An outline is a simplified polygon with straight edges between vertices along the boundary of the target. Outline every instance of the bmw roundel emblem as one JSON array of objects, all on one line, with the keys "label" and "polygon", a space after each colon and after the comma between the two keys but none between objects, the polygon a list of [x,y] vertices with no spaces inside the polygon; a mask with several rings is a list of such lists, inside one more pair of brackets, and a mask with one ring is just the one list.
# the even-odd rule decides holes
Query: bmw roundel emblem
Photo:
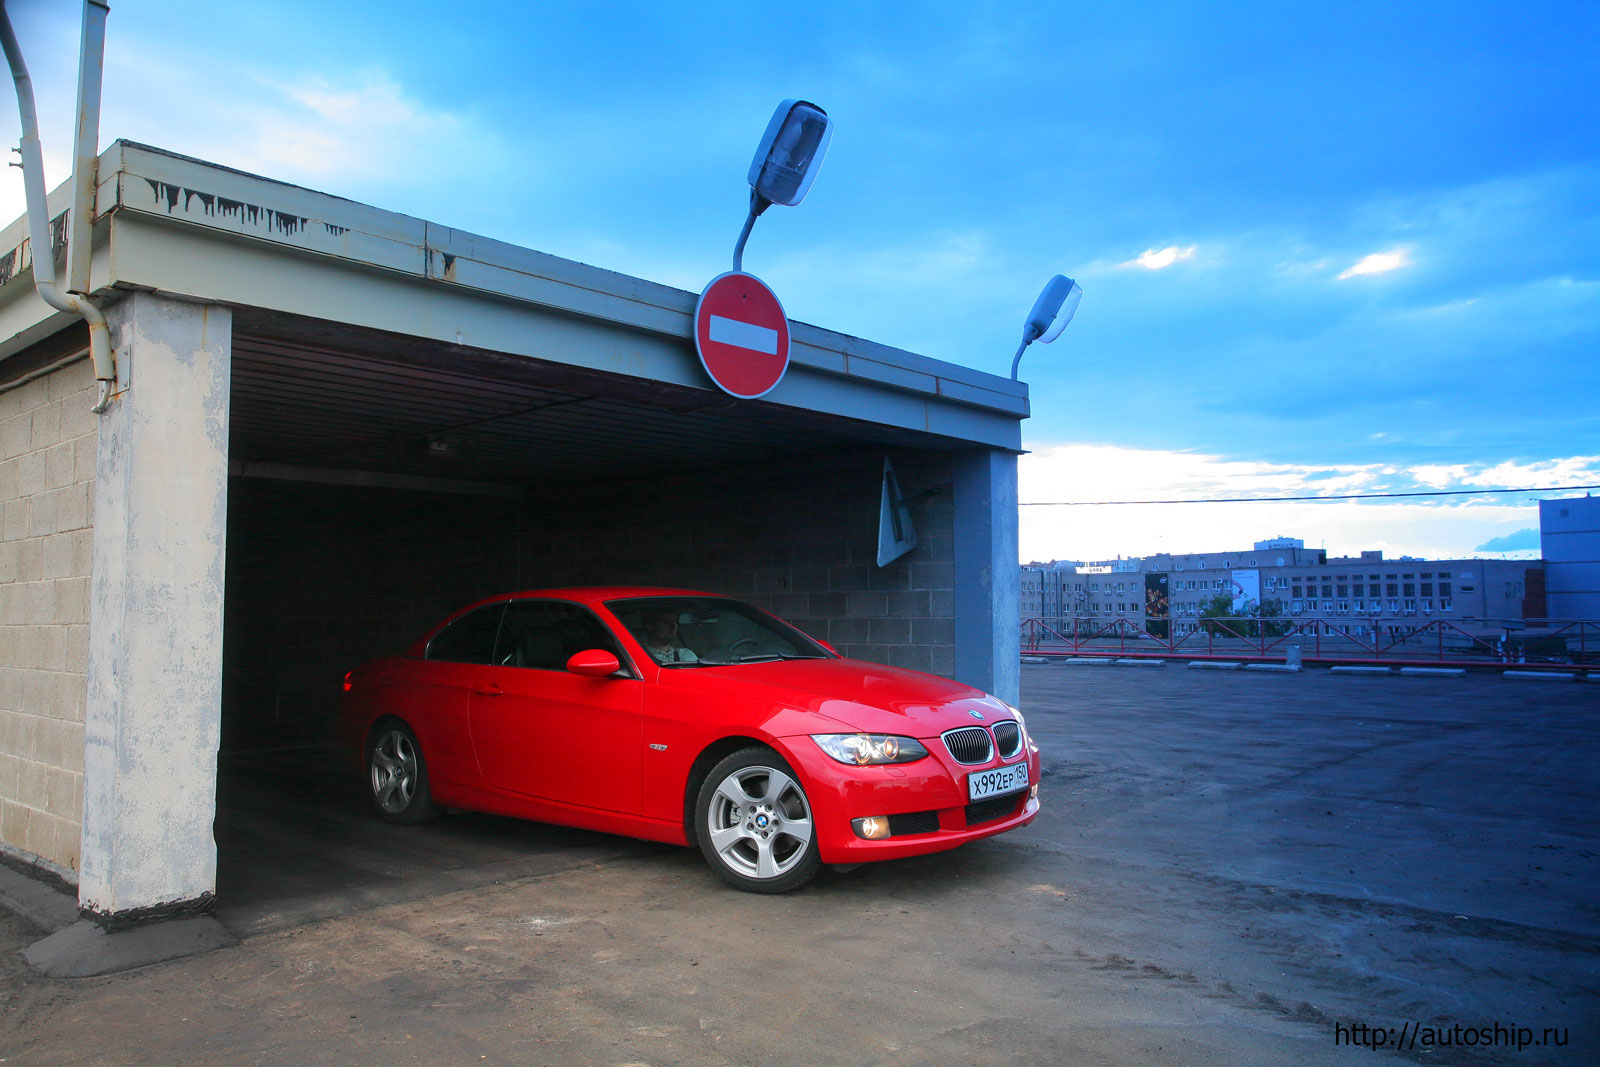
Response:
[{"label": "bmw roundel emblem", "polygon": [[757,828],[765,828],[768,824],[769,820],[765,814],[757,815],[756,822]]},{"label": "bmw roundel emblem", "polygon": [[984,716],[980,711],[974,710],[969,710],[969,715],[975,719],[982,720]]}]

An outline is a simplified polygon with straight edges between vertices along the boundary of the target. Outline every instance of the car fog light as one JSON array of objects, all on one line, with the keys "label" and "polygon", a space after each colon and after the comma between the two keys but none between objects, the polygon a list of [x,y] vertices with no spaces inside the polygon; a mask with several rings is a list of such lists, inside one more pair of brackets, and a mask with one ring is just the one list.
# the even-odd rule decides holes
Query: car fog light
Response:
[{"label": "car fog light", "polygon": [[853,820],[852,825],[855,832],[861,838],[872,840],[884,838],[890,836],[890,827],[887,817],[867,817]]}]

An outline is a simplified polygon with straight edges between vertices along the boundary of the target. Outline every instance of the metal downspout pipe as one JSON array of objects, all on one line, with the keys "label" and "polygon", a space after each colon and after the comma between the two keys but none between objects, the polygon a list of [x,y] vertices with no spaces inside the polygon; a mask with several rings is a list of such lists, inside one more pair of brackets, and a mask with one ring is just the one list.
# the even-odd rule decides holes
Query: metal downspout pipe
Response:
[{"label": "metal downspout pipe", "polygon": [[[36,289],[41,299],[58,310],[80,316],[88,325],[91,354],[100,394],[92,410],[100,414],[107,408],[115,375],[109,328],[102,312],[85,295],[61,291],[57,284],[35,103],[30,78],[8,14],[0,2],[0,38],[15,81],[22,132],[19,148],[25,188],[32,266]],[[86,38],[89,19],[97,17],[103,27],[105,5],[86,0]],[[84,175],[74,166],[74,182],[93,181],[92,175]],[[80,189],[74,188],[74,207],[85,202]],[[79,234],[87,234],[87,227],[80,227]],[[87,257],[87,248],[78,252]],[[92,14],[88,8],[100,9]]]}]

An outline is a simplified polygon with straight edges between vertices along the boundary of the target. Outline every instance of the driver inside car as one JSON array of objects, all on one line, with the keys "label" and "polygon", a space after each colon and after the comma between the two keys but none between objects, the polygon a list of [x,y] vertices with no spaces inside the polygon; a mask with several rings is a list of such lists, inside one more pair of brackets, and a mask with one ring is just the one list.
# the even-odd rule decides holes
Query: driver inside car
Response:
[{"label": "driver inside car", "polygon": [[645,615],[641,621],[642,638],[641,642],[647,652],[659,663],[698,662],[698,656],[694,651],[683,645],[679,637],[678,618],[675,612],[662,612]]}]

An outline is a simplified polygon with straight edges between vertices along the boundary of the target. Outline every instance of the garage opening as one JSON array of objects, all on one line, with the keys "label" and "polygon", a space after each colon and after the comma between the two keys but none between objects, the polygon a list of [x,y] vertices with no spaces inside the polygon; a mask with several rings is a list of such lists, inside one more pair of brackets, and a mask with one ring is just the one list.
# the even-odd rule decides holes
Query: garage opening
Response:
[{"label": "garage opening", "polygon": [[[336,347],[310,323],[255,322],[241,311],[233,348],[221,759],[218,792],[218,908],[247,930],[298,912],[340,907],[340,899],[399,899],[456,880],[570,861],[628,844],[599,835],[466,815],[434,827],[396,829],[370,816],[355,767],[342,763],[333,742],[342,677],[359,662],[404,648],[442,616],[477,598],[511,590],[574,584],[649,584],[705,589],[750,599],[851,656],[947,675],[953,673],[952,457],[960,442],[699,391],[383,335],[345,331]],[[883,568],[876,565],[880,480],[884,458],[891,458],[918,533],[918,550]]]}]

